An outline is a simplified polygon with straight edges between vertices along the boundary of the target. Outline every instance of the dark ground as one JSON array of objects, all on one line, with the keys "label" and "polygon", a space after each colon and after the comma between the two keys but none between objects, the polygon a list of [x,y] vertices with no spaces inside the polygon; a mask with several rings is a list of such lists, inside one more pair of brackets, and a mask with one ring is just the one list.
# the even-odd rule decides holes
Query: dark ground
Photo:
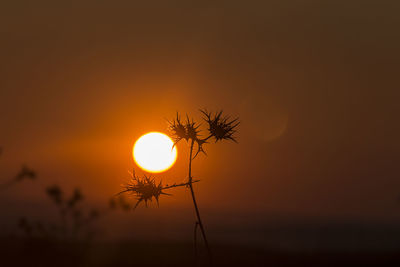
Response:
[{"label": "dark ground", "polygon": [[[112,243],[90,243],[59,242],[31,239],[20,239],[13,237],[7,237],[2,240],[1,266],[196,266],[194,261],[192,244],[184,243],[160,243],[138,242]],[[255,248],[213,244],[213,266],[334,266],[400,266],[400,253],[392,252],[305,252],[296,252],[259,249]],[[209,266],[203,251],[202,252],[200,266]]]}]

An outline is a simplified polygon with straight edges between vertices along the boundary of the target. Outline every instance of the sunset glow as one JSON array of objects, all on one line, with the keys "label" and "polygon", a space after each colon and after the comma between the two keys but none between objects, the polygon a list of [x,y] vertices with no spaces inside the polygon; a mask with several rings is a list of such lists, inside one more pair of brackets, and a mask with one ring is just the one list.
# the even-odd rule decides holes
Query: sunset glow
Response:
[{"label": "sunset glow", "polygon": [[172,167],[176,160],[177,156],[177,150],[175,146],[172,150],[173,145],[173,141],[166,135],[162,133],[158,132],[150,132],[140,137],[136,142],[133,148],[133,157],[137,165],[144,170],[150,172],[156,173],[165,171]]}]

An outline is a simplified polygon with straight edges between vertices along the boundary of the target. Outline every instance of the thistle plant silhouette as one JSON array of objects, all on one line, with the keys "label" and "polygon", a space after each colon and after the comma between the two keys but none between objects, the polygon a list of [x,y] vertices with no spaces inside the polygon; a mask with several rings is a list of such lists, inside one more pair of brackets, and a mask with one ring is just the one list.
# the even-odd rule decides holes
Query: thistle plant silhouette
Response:
[{"label": "thistle plant silhouette", "polygon": [[173,147],[183,139],[190,145],[189,151],[188,172],[187,182],[183,183],[163,186],[162,181],[156,183],[155,179],[146,175],[141,178],[136,176],[135,172],[132,173],[132,179],[118,195],[126,192],[134,194],[137,198],[135,209],[143,200],[147,207],[147,202],[154,198],[158,204],[160,195],[168,195],[164,190],[180,187],[184,187],[189,188],[195,212],[196,218],[194,230],[194,235],[195,255],[197,259],[197,228],[200,228],[201,233],[210,261],[212,256],[205,229],[198,206],[194,189],[193,184],[200,181],[194,179],[192,175],[192,161],[201,153],[207,154],[204,149],[204,145],[209,143],[213,139],[215,143],[228,140],[237,142],[234,136],[236,129],[240,122],[238,118],[231,119],[229,116],[224,116],[222,111],[213,113],[204,109],[199,111],[203,114],[203,119],[207,126],[205,137],[202,137],[202,131],[200,128],[201,124],[191,119],[186,113],[186,119],[182,120],[179,113],[176,114],[176,118],[169,122],[169,127],[174,143]]}]

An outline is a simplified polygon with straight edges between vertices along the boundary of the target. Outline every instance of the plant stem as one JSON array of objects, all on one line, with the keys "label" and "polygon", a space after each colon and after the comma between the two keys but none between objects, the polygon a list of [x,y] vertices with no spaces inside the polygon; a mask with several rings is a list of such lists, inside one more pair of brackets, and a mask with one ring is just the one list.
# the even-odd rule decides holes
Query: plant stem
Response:
[{"label": "plant stem", "polygon": [[197,223],[200,228],[205,245],[209,256],[210,262],[211,260],[211,252],[207,239],[202,221],[200,215],[195,196],[194,189],[193,191],[192,178],[191,172],[192,158],[194,142],[194,140],[192,139],[190,148],[189,163],[189,168],[188,172],[189,178],[189,182],[188,182],[195,210],[197,218]]},{"label": "plant stem", "polygon": [[198,223],[196,220],[194,228],[194,252],[195,258],[197,261],[197,254],[198,256],[197,249],[197,233]]}]

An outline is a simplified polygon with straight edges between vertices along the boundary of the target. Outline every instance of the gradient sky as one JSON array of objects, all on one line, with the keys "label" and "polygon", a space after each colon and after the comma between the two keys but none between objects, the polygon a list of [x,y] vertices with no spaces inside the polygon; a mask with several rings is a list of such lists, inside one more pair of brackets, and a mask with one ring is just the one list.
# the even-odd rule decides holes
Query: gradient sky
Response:
[{"label": "gradient sky", "polygon": [[[41,185],[58,183],[68,188],[79,186],[96,203],[106,202],[128,178],[128,172],[134,165],[131,155],[132,144],[142,134],[149,131],[166,131],[166,118],[173,117],[176,111],[187,112],[198,119],[198,108],[220,109],[241,119],[238,137],[239,144],[227,143],[206,146],[208,157],[202,156],[194,163],[194,175],[203,181],[195,186],[206,221],[259,222],[274,218],[400,222],[400,152],[399,100],[400,32],[400,1],[202,1],[198,3],[183,1],[80,1],[3,1],[0,5],[0,144],[4,149],[0,164],[2,178],[11,177],[24,162],[39,172]],[[193,219],[189,196],[183,192],[174,192],[174,197],[162,199],[160,209],[141,210],[149,217],[156,216],[166,224],[174,223],[166,214],[171,209],[183,210],[176,218]],[[3,202],[22,209],[26,202],[40,206],[40,185],[27,183],[3,194]],[[170,171],[155,176],[169,182],[181,182],[186,176],[186,144],[179,144],[178,162]]]}]

